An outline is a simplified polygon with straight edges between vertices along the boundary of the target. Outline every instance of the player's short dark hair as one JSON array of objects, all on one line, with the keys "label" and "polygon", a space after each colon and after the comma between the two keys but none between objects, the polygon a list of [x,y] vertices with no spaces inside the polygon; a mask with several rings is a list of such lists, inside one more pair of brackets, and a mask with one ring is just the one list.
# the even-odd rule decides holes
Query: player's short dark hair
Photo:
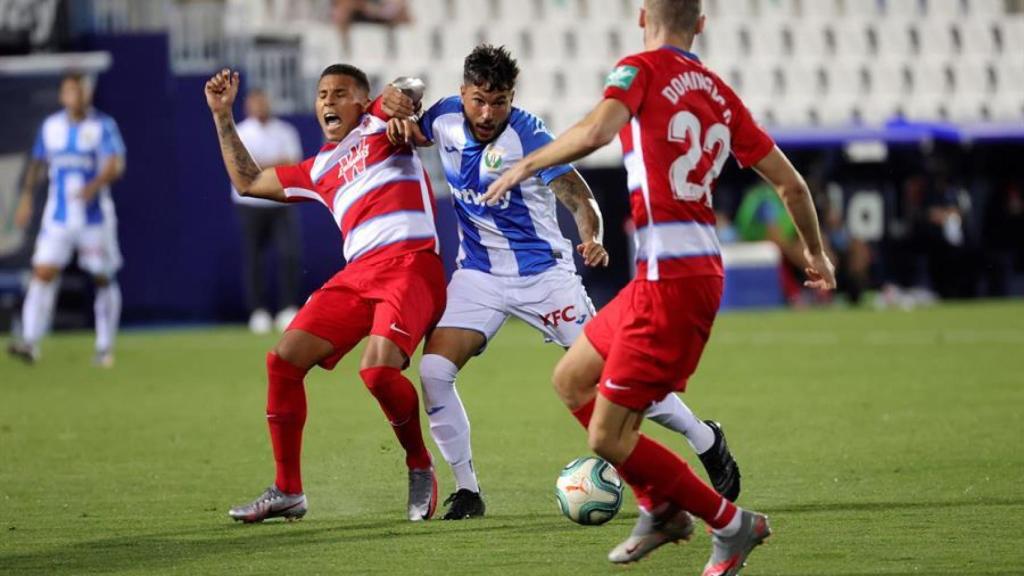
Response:
[{"label": "player's short dark hair", "polygon": [[360,69],[354,66],[347,64],[332,64],[324,69],[320,76],[320,80],[327,76],[336,75],[340,75],[347,76],[355,80],[357,85],[369,94],[370,92],[370,84],[367,74]]},{"label": "player's short dark hair", "polygon": [[514,88],[519,74],[519,69],[515,60],[504,46],[495,47],[489,44],[480,44],[466,58],[464,62],[464,84],[469,85],[475,85],[486,91],[506,91]]},{"label": "player's short dark hair", "polygon": [[654,19],[657,23],[676,33],[693,34],[702,13],[702,0],[646,0],[648,18]]}]

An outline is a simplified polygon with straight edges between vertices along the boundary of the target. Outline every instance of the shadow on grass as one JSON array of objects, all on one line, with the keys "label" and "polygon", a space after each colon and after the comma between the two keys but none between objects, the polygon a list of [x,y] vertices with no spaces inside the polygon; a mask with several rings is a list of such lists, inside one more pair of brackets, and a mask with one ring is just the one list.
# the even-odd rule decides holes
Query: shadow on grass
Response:
[{"label": "shadow on grass", "polygon": [[170,568],[220,555],[230,558],[242,568],[252,568],[253,555],[283,553],[297,546],[353,544],[398,539],[427,539],[450,534],[468,533],[477,534],[495,533],[505,535],[560,532],[575,529],[574,525],[556,517],[543,519],[533,515],[505,516],[465,522],[435,522],[415,524],[399,520],[387,520],[357,523],[306,521],[289,524],[277,521],[253,525],[211,524],[206,522],[188,529],[78,541],[47,549],[25,553],[0,554],[0,574],[42,573],[110,573],[122,571],[150,571]]}]

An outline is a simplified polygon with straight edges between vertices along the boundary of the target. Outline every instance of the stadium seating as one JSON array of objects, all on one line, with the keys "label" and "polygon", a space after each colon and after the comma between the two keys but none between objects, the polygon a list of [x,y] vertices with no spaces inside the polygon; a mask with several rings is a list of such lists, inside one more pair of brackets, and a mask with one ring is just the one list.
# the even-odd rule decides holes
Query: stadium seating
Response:
[{"label": "stadium seating", "polygon": [[[969,123],[981,121],[1024,122],[1024,14],[1008,13],[1004,0],[704,0],[709,26],[694,48],[707,63],[731,82],[763,123],[783,127],[881,125],[900,113],[913,120]],[[304,75],[314,76],[327,60],[338,58],[355,60],[378,82],[403,73],[424,75],[429,81],[428,97],[454,92],[463,57],[480,40],[508,46],[518,57],[523,73],[516,99],[541,113],[557,132],[578,117],[567,112],[585,109],[600,97],[601,78],[620,56],[642,47],[634,0],[416,0],[413,4],[415,23],[390,29],[370,24],[352,25],[345,43],[340,43],[331,24],[322,19],[305,19],[287,29],[302,36]],[[275,18],[261,1],[230,0],[226,27],[232,32],[266,33]]]}]

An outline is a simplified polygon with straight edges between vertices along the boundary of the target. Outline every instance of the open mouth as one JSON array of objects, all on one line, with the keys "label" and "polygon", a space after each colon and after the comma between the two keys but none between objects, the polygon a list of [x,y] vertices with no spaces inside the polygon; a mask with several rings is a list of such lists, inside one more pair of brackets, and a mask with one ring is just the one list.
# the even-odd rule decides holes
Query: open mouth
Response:
[{"label": "open mouth", "polygon": [[341,120],[339,116],[333,112],[325,112],[323,116],[324,122],[327,127],[332,128],[340,126]]}]

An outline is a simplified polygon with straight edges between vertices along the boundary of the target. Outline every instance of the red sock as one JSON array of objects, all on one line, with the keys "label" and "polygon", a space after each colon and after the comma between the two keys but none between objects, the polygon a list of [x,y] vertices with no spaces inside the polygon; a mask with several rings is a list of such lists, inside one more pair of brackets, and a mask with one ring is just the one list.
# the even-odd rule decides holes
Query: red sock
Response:
[{"label": "red sock", "polygon": [[590,401],[586,404],[571,412],[575,418],[576,418],[585,429],[589,429],[589,426],[596,402],[596,398]]},{"label": "red sock", "polygon": [[736,513],[738,509],[701,480],[692,470],[687,463],[664,446],[641,434],[638,444],[626,460],[616,467],[621,475],[632,486],[639,486],[647,492],[658,495],[701,518],[714,529],[725,527]]},{"label": "red sock", "polygon": [[376,367],[360,370],[360,375],[368,389],[374,395],[392,426],[397,437],[406,452],[406,464],[411,469],[420,469],[429,468],[432,464],[430,455],[425,446],[420,426],[418,396],[412,383],[402,375],[400,369],[388,367]]},{"label": "red sock", "polygon": [[[620,474],[623,478],[630,486],[634,493],[638,506],[648,511],[654,511],[664,500],[656,500],[651,493],[642,486],[633,483],[626,479],[625,475]],[[589,429],[590,420],[591,420],[596,402],[596,398],[572,412],[573,416],[581,423],[585,429]]]},{"label": "red sock", "polygon": [[275,483],[278,489],[289,494],[302,493],[302,486],[300,465],[302,434],[307,414],[306,398],[303,381],[306,371],[287,362],[272,352],[267,354],[268,390],[268,398],[266,411],[276,465],[276,478]]}]

